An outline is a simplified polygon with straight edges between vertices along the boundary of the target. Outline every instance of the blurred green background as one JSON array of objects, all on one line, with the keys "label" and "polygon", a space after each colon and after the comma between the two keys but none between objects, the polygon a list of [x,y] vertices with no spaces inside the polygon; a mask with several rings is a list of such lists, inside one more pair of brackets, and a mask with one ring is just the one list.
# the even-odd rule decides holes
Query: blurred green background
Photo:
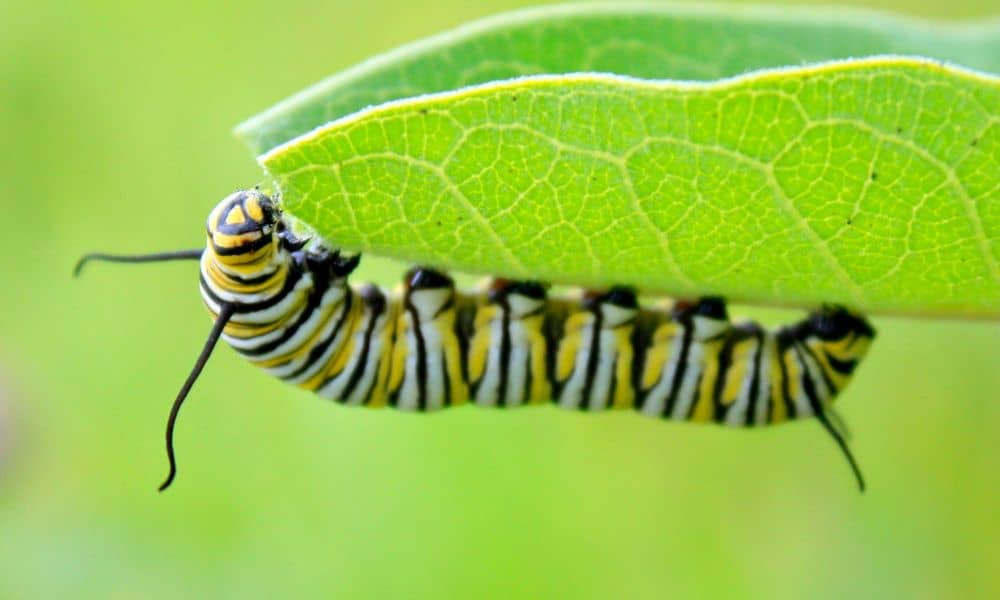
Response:
[{"label": "blurred green background", "polygon": [[[877,319],[881,337],[841,403],[871,490],[859,496],[840,454],[814,421],[752,432],[661,423],[627,414],[592,417],[545,408],[503,413],[461,409],[430,417],[340,408],[274,381],[220,346],[186,406],[177,435],[181,475],[168,494],[155,493],[166,467],[161,434],[170,403],[210,328],[198,295],[194,265],[97,266],[76,282],[69,274],[77,255],[92,249],[135,252],[199,246],[205,214],[226,193],[258,182],[261,171],[229,132],[236,123],[324,76],[384,50],[491,13],[528,5],[516,1],[411,3],[398,0],[242,2],[121,8],[119,2],[0,2],[0,131],[4,229],[0,251],[0,597],[253,597],[274,595],[368,597],[657,597],[671,595],[785,597],[863,595],[923,597],[1000,595],[1000,522],[995,515],[1000,492],[1000,368],[1000,328],[995,324]],[[875,5],[927,16],[973,18],[997,9],[992,0],[878,0]],[[399,266],[369,260],[360,277],[392,285],[400,276]],[[771,312],[772,319],[797,318],[798,314]]]}]

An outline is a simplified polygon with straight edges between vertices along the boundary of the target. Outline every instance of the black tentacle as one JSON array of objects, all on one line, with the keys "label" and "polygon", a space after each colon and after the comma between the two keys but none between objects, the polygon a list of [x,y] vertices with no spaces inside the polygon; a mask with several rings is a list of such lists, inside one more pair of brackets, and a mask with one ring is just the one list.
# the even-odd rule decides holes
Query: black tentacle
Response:
[{"label": "black tentacle", "polygon": [[218,316],[206,340],[202,350],[193,368],[181,388],[171,408],[166,429],[166,447],[169,464],[169,472],[163,483],[157,489],[162,492],[171,484],[176,474],[176,464],[173,446],[173,434],[179,411],[185,399],[209,358],[228,321],[234,313],[234,306],[225,304],[220,307]]},{"label": "black tentacle", "polygon": [[138,255],[117,255],[101,253],[89,253],[80,258],[76,264],[73,271],[74,277],[79,276],[84,266],[91,261],[98,261],[124,263],[134,263],[161,262],[179,260],[196,260],[201,258],[204,248],[184,250]]}]

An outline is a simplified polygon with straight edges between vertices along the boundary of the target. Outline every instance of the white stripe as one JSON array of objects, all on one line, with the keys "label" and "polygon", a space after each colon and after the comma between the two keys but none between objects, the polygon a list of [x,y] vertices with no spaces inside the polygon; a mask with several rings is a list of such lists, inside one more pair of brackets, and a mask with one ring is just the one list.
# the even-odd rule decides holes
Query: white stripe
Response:
[{"label": "white stripe", "polygon": [[369,373],[377,370],[379,362],[381,347],[381,334],[385,324],[385,311],[376,317],[366,364],[362,365],[363,373],[351,394],[351,398],[344,398],[343,391],[360,362],[365,339],[373,316],[372,308],[365,306],[361,322],[362,326],[356,328],[354,339],[354,353],[341,372],[320,388],[315,391],[319,396],[348,404],[361,404],[364,398],[364,393],[367,389],[366,383],[370,381]]},{"label": "white stripe", "polygon": [[756,425],[762,425],[766,422],[768,407],[771,401],[772,387],[772,377],[771,372],[772,366],[772,362],[776,357],[776,341],[773,335],[769,332],[765,332],[763,352],[761,358],[760,383],[755,415],[753,415],[753,423]]},{"label": "white stripe", "polygon": [[[345,290],[341,288],[331,288],[325,293],[321,302],[307,319],[289,339],[270,352],[257,356],[246,357],[251,361],[260,362],[279,357],[295,351],[313,335],[322,322],[332,314],[336,314],[337,308],[343,300]],[[253,349],[281,336],[291,326],[297,321],[305,307],[301,310],[295,311],[294,315],[287,319],[287,326],[254,338],[242,339],[235,339],[235,344],[228,335],[223,337],[234,347],[244,349]]]},{"label": "white stripe", "polygon": [[511,350],[508,368],[508,384],[506,398],[507,406],[519,406],[529,401],[530,390],[525,391],[525,386],[529,376],[531,351],[530,346],[530,334],[520,319],[510,321],[510,336]]},{"label": "white stripe", "polygon": [[736,399],[727,411],[724,420],[725,424],[732,426],[743,426],[746,420],[746,415],[749,404],[750,393],[756,364],[756,355],[759,350],[760,346],[756,337],[751,337],[746,340],[738,343],[742,344],[751,343],[752,347],[748,351],[744,353],[744,358],[748,363],[738,390]]},{"label": "white stripe", "polygon": [[[792,399],[796,409],[796,418],[810,417],[814,414],[811,407],[801,379],[804,367],[802,362],[799,358],[798,353],[794,347],[790,347],[786,353],[797,364],[799,372],[794,376],[798,378],[797,384],[798,394]],[[788,377],[792,377],[791,372]]]},{"label": "white stripe", "polygon": [[680,328],[672,338],[670,351],[667,357],[669,363],[662,368],[660,380],[650,389],[641,412],[645,415],[655,417],[661,416],[674,378],[679,364],[679,358],[684,336],[684,329]]},{"label": "white stripe", "polygon": [[594,330],[592,318],[584,325],[580,336],[580,340],[572,371],[562,388],[558,403],[562,408],[578,408],[581,404],[581,394],[586,375],[586,366],[589,359]]},{"label": "white stripe", "polygon": [[397,343],[405,343],[407,348],[403,380],[398,393],[396,407],[401,410],[408,411],[414,411],[418,409],[418,387],[416,366],[417,362],[416,342],[412,312],[404,309],[407,328],[404,339],[397,339]]},{"label": "white stripe", "polygon": [[277,377],[285,377],[295,372],[309,361],[309,357],[312,349],[330,338],[333,331],[339,322],[344,319],[341,330],[337,332],[337,336],[329,345],[321,356],[303,373],[288,381],[292,383],[297,383],[307,380],[310,374],[325,366],[334,350],[338,349],[341,340],[348,325],[345,315],[346,303],[341,303],[332,313],[324,325],[320,334],[317,338],[314,346],[304,350],[302,355],[285,364],[273,367],[264,367],[263,370],[267,373]]},{"label": "white stripe", "polygon": [[494,317],[487,326],[490,330],[490,343],[487,353],[485,369],[476,393],[475,404],[482,406],[496,406],[498,402],[497,393],[500,376],[500,353],[499,349],[502,332],[502,308],[498,306]]},{"label": "white stripe", "polygon": [[[516,336],[512,335],[512,342],[510,360],[508,367],[508,383],[506,393],[506,405],[511,407],[520,406],[526,402],[525,393],[525,384],[527,380],[529,367],[527,363],[530,353],[524,344],[518,344],[513,340]],[[515,329],[513,323],[511,329]]]},{"label": "white stripe", "polygon": [[692,339],[687,358],[687,367],[684,372],[682,381],[670,418],[676,420],[687,420],[691,407],[694,402],[697,391],[697,383],[704,366],[704,345]]},{"label": "white stripe", "polygon": [[445,367],[444,363],[443,340],[439,330],[434,321],[426,321],[421,328],[425,346],[427,365],[427,379],[425,403],[425,411],[438,410],[444,406],[445,387],[447,383],[444,371]]},{"label": "white stripe", "polygon": [[610,386],[617,355],[614,333],[608,328],[602,328],[599,333],[598,361],[590,391],[589,411],[598,411],[606,409],[611,403]]}]

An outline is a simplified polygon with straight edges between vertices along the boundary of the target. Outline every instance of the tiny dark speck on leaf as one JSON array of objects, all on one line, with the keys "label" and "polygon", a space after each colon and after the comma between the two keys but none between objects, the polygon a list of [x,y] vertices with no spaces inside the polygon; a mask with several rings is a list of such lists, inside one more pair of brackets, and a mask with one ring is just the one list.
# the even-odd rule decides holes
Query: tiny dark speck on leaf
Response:
[{"label": "tiny dark speck on leaf", "polygon": [[852,219],[848,219],[846,222],[846,223],[848,226],[852,225]]},{"label": "tiny dark speck on leaf", "polygon": [[874,181],[878,179],[878,173],[876,172],[872,172],[871,175],[871,180]]},{"label": "tiny dark speck on leaf", "polygon": [[441,221],[436,221],[436,224],[437,226],[441,226]]},{"label": "tiny dark speck on leaf", "polygon": [[970,145],[974,147],[977,146],[978,142],[978,138],[974,138],[970,143]]},{"label": "tiny dark speck on leaf", "polygon": [[420,114],[426,115],[428,113],[428,109],[424,108],[423,108],[419,110]]},{"label": "tiny dark speck on leaf", "polygon": [[511,99],[512,99],[513,102],[516,102],[518,99],[517,95],[512,95]]},{"label": "tiny dark speck on leaf", "polygon": [[897,127],[896,129],[896,133],[899,134],[900,134],[904,131],[903,130],[901,127]]}]

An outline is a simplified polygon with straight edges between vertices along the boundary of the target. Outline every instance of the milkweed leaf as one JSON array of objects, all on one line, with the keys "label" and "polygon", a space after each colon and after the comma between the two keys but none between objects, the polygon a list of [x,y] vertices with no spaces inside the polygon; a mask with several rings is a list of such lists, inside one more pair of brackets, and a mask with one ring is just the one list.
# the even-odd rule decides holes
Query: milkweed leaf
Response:
[{"label": "milkweed leaf", "polygon": [[711,293],[753,302],[812,305],[826,301],[846,304],[866,311],[996,316],[1000,311],[1000,85],[998,78],[916,59],[883,58],[763,72],[713,84],[654,82],[603,75],[545,76],[507,81],[384,105],[335,122],[266,153],[260,161],[281,188],[285,208],[336,244],[451,269],[601,287],[617,284],[681,296]]}]

